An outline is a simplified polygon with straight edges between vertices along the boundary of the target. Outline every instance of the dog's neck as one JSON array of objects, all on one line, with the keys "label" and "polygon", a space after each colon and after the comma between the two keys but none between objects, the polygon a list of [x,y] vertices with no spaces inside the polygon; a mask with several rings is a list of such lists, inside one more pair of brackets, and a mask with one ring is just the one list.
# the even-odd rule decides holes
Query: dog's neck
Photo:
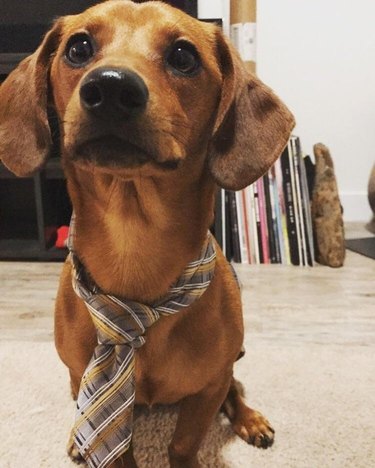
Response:
[{"label": "dog's neck", "polygon": [[197,180],[189,181],[176,178],[175,183],[171,184],[171,178],[159,179],[148,177],[139,177],[128,181],[98,172],[90,173],[69,167],[69,190],[76,216],[76,222],[74,246],[79,257],[95,281],[103,291],[146,303],[151,303],[166,294],[170,286],[182,272],[187,263],[198,257],[209,227],[213,219],[215,185],[206,174]]}]

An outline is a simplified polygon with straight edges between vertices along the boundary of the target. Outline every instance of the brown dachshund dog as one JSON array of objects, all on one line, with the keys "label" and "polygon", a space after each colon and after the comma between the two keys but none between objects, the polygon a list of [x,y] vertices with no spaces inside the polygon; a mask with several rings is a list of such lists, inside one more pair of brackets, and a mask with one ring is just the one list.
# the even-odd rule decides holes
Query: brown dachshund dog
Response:
[{"label": "brown dachshund dog", "polygon": [[[141,3],[111,0],[93,7],[81,14],[58,19],[35,53],[23,61],[0,87],[0,157],[7,167],[19,176],[27,176],[43,166],[52,144],[46,108],[53,105],[60,121],[62,161],[76,217],[75,249],[91,276],[103,291],[148,304],[164,296],[188,263],[197,258],[214,216],[214,202],[218,187],[234,190],[242,189],[262,175],[283,151],[295,121],[282,102],[258,79],[247,72],[237,54],[215,25],[203,23],[170,6],[157,1]],[[224,407],[236,433],[249,443],[265,448],[273,443],[274,431],[262,414],[246,406],[233,375],[233,364],[239,356],[243,341],[243,322],[239,289],[228,262],[216,244],[217,258],[213,280],[203,296],[182,312],[161,319],[147,331],[146,344],[136,352],[136,403],[144,405],[180,403],[177,425],[168,449],[171,467],[199,467],[197,452],[209,426],[220,407]],[[58,353],[69,369],[73,396],[77,396],[81,378],[97,343],[96,331],[85,304],[73,291],[70,262],[65,262],[56,303],[55,337]],[[114,466],[137,466],[131,448]],[[70,456],[78,458],[77,449],[71,445]]]}]

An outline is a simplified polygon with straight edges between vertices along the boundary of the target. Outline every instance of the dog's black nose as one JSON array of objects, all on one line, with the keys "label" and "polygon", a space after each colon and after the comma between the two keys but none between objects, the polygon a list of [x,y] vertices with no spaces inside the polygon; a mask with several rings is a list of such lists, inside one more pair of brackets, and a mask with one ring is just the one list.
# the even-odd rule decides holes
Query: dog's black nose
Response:
[{"label": "dog's black nose", "polygon": [[83,81],[80,90],[80,98],[83,107],[91,113],[103,118],[114,119],[134,117],[145,111],[149,95],[148,89],[142,78],[136,73],[128,69],[116,68],[99,67],[88,74]]}]

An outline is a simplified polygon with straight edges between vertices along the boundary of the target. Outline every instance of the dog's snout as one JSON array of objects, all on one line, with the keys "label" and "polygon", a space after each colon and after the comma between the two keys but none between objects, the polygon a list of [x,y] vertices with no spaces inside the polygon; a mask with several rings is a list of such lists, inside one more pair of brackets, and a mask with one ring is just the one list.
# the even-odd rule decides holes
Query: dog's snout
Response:
[{"label": "dog's snout", "polygon": [[85,109],[99,117],[113,119],[134,117],[142,113],[145,109],[147,105],[149,94],[148,89],[143,79],[136,73],[127,69],[100,67],[90,72],[85,78],[80,88],[80,97],[82,105]]}]

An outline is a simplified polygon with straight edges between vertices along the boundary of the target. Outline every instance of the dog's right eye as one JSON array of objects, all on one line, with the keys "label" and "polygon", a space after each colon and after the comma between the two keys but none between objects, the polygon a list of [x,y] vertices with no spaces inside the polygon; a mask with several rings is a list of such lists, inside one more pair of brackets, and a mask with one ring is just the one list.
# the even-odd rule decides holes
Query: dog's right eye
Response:
[{"label": "dog's right eye", "polygon": [[83,33],[79,33],[71,37],[68,42],[66,46],[65,53],[65,57],[70,64],[74,66],[84,66],[94,55],[94,48],[91,39],[87,34]]}]

